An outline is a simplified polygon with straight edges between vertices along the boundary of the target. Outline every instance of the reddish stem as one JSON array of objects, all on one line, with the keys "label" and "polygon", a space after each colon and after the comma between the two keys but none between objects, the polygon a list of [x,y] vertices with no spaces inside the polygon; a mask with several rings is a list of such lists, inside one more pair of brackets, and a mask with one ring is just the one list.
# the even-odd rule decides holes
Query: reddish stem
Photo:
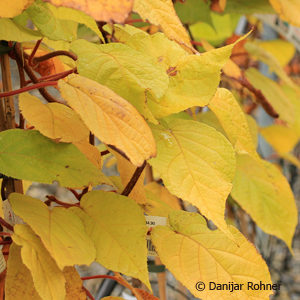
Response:
[{"label": "reddish stem", "polygon": [[0,232],[0,236],[11,236],[11,234],[7,232]]},{"label": "reddish stem", "polygon": [[74,54],[68,51],[63,50],[59,50],[57,51],[51,52],[46,54],[42,56],[35,57],[33,60],[33,64],[35,65],[40,62],[44,61],[57,56],[67,56],[74,60],[75,61],[77,60],[77,56]]},{"label": "reddish stem", "polygon": [[202,43],[197,41],[191,40],[191,43],[194,45],[199,46],[203,46]]},{"label": "reddish stem", "polygon": [[8,92],[6,92],[0,93],[0,98],[16,95],[28,91],[41,88],[42,87],[51,86],[55,86],[57,85],[57,81],[46,81],[48,82],[44,82],[33,84],[35,85],[25,87],[15,90]]},{"label": "reddish stem", "polygon": [[105,150],[100,153],[102,157],[103,156],[106,155],[110,153],[108,150]]},{"label": "reddish stem", "polygon": [[125,23],[127,24],[138,23],[150,23],[146,21],[145,21],[142,19],[131,19],[129,21],[128,19]]},{"label": "reddish stem", "polygon": [[79,200],[80,199],[80,195],[77,193],[78,192],[73,189],[69,188],[68,189],[71,193],[72,191],[72,193],[76,198],[77,199]]},{"label": "reddish stem", "polygon": [[111,279],[117,281],[118,281],[118,278],[116,276],[106,275],[93,275],[95,276],[91,276],[81,277],[82,280],[84,280],[97,279],[102,278]]},{"label": "reddish stem", "polygon": [[41,39],[37,41],[34,48],[33,49],[28,59],[28,63],[31,67],[32,65],[32,61],[34,57],[34,56],[36,53],[42,41],[42,39]]},{"label": "reddish stem", "polygon": [[75,204],[68,203],[58,200],[55,196],[51,195],[47,195],[48,200],[44,202],[48,205],[52,202],[54,202],[62,206],[67,208],[72,207],[79,207],[79,204],[75,203]]},{"label": "reddish stem", "polygon": [[84,287],[82,287],[86,294],[91,300],[95,300],[95,299],[89,291],[88,289],[83,286]]},{"label": "reddish stem", "polygon": [[38,81],[55,80],[58,80],[63,78],[73,73],[76,73],[77,72],[77,68],[75,68],[70,70],[69,70],[55,74],[50,75],[38,78]]},{"label": "reddish stem", "polygon": [[13,226],[8,223],[2,218],[0,216],[0,224],[8,229],[13,232],[14,230]]}]

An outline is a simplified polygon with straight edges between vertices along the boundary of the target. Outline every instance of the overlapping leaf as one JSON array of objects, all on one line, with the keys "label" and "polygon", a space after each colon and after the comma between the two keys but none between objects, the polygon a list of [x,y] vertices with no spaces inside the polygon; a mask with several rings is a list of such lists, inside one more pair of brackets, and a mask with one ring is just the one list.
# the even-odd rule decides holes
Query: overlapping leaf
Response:
[{"label": "overlapping leaf", "polygon": [[[229,229],[235,239],[236,243],[230,240],[224,233],[219,230],[212,231],[207,228],[205,219],[198,214],[179,211],[174,211],[169,216],[169,222],[171,227],[158,226],[153,229],[151,237],[162,263],[169,269],[180,282],[187,287],[194,296],[198,298],[211,300],[216,299],[244,299],[242,300],[262,299],[267,300],[272,291],[264,290],[259,290],[253,291],[247,288],[248,282],[257,283],[272,284],[266,263],[258,253],[253,245],[249,243],[245,237],[235,228],[230,225]],[[243,284],[243,290],[231,292],[228,290],[211,290],[209,287],[210,282],[222,284],[229,283]],[[204,291],[198,291],[195,286],[200,281],[206,285]]]},{"label": "overlapping leaf", "polygon": [[159,174],[168,190],[173,194],[193,204],[198,207],[202,214],[213,221],[221,230],[226,231],[227,226],[224,220],[224,214],[226,198],[230,192],[235,171],[235,156],[233,148],[227,139],[213,128],[202,123],[198,122],[179,119],[170,121],[164,126],[151,126],[156,140],[158,152],[157,157],[148,161],[153,167],[155,172]]},{"label": "overlapping leaf", "polygon": [[176,14],[173,4],[171,0],[154,0],[150,1],[144,0],[135,0],[133,9],[145,20],[149,20],[152,24],[160,26],[167,37],[178,42],[180,44],[187,46],[188,50],[191,46],[190,40],[188,35],[180,20]]},{"label": "overlapping leaf", "polygon": [[149,96],[148,100],[148,104],[155,117],[160,118],[184,110],[193,106],[203,106],[207,105],[215,93],[220,81],[220,73],[222,68],[229,59],[234,44],[233,44],[206,52],[199,56],[197,55],[190,55],[185,57],[176,64],[171,72],[169,87],[165,95],[160,100]]},{"label": "overlapping leaf", "polygon": [[161,185],[156,182],[151,182],[145,186],[146,195],[147,197],[147,201],[145,206],[145,210],[148,215],[167,217],[169,213],[173,210],[180,210],[181,208],[179,204],[179,199],[170,193],[165,187]]},{"label": "overlapping leaf", "polygon": [[217,90],[217,92],[213,98],[210,102],[208,107],[215,113],[218,119],[225,131],[229,139],[237,151],[238,152],[248,152],[251,156],[257,157],[257,155],[255,147],[245,114],[244,113],[235,99],[232,93],[228,90],[222,88]]},{"label": "overlapping leaf", "polygon": [[[92,263],[95,257],[95,249],[93,244],[89,237],[86,234],[83,223],[78,216],[66,208],[56,207],[51,210],[41,201],[32,197],[16,193],[12,193],[9,197],[9,201],[15,214],[21,217],[41,239],[46,248],[62,271],[65,266],[72,266],[76,264],[88,264]],[[65,223],[69,229],[64,230]]]},{"label": "overlapping leaf", "polygon": [[4,131],[0,133],[0,172],[6,175],[19,179],[23,179],[31,181],[36,181],[42,183],[51,183],[56,180],[63,186],[76,188],[91,184],[105,183],[109,182],[108,178],[98,169],[72,144],[56,143],[45,137],[35,130],[27,130],[13,129]]},{"label": "overlapping leaf", "polygon": [[64,105],[57,103],[44,104],[36,97],[28,93],[24,93],[19,96],[19,106],[22,113],[26,120],[44,135],[52,139],[63,142],[77,142],[89,138],[89,131],[77,114],[71,109]]},{"label": "overlapping leaf", "polygon": [[165,71],[160,65],[156,64],[155,59],[141,53],[123,44],[118,43],[114,43],[103,45],[98,45],[82,40],[78,40],[72,43],[71,50],[75,52],[78,56],[78,68],[79,74],[96,81],[108,87],[135,106],[139,112],[149,119],[153,118],[146,104],[145,95],[146,91],[152,91],[156,97],[160,98],[165,92],[168,86],[169,80]]},{"label": "overlapping leaf", "polygon": [[7,265],[7,272],[5,282],[5,298],[8,300],[17,300],[15,299],[30,300],[34,299],[37,300],[42,300],[42,299],[37,292],[34,286],[33,280],[31,275],[29,269],[23,264],[21,256],[21,248],[14,243],[9,247],[9,255]]},{"label": "overlapping leaf", "polygon": [[45,0],[57,6],[62,6],[76,9],[82,11],[91,16],[98,21],[113,22],[119,23],[123,23],[128,16],[131,11],[133,4],[133,0],[116,0],[112,1],[108,0],[95,0],[91,1],[71,0]]},{"label": "overlapping leaf", "polygon": [[18,224],[14,226],[13,241],[20,246],[22,246],[21,253],[22,260],[26,267],[30,270],[35,288],[40,296],[44,300],[65,300],[66,293],[65,286],[65,279],[62,272],[57,265],[54,259],[50,255],[42,243],[40,239],[32,230],[28,225]]},{"label": "overlapping leaf", "polygon": [[0,18],[0,36],[1,40],[11,41],[22,42],[36,40],[40,39],[42,37],[40,33],[36,31],[26,28],[18,24],[12,20],[7,18]]},{"label": "overlapping leaf", "polygon": [[82,219],[85,225],[86,231],[94,242],[97,252],[96,259],[100,264],[109,269],[115,271],[120,272],[139,279],[147,285],[151,289],[148,277],[147,264],[147,257],[146,238],[147,228],[145,224],[145,219],[142,211],[138,205],[132,200],[126,197],[111,192],[97,191],[92,191],[82,197],[80,204],[83,211],[78,208],[72,208]]},{"label": "overlapping leaf", "polygon": [[299,17],[300,11],[300,1],[298,0],[269,0],[273,7],[275,11],[279,14],[282,19],[294,25],[299,27],[300,25]]},{"label": "overlapping leaf", "polygon": [[65,20],[72,21],[86,25],[86,26],[94,32],[104,41],[103,36],[96,23],[95,20],[83,12],[79,10],[77,6],[76,9],[75,9],[64,7],[56,7],[50,4],[47,4],[47,8],[52,12],[54,16],[60,20]]},{"label": "overlapping leaf", "polygon": [[297,222],[298,215],[293,194],[287,181],[278,168],[270,163],[262,160],[258,161],[245,154],[237,156],[237,171],[233,183],[232,196],[250,215],[260,228],[266,232],[274,235],[285,241],[287,245],[291,248],[291,243]]},{"label": "overlapping leaf", "polygon": [[260,132],[262,135],[271,146],[275,149],[278,154],[284,154],[290,152],[295,146],[299,139],[299,137],[297,133],[292,129],[288,127],[283,126],[274,124],[267,127],[261,128]]},{"label": "overlapping leaf", "polygon": [[64,20],[63,22],[55,16],[53,12],[49,9],[48,5],[40,0],[36,0],[26,11],[34,24],[39,30],[43,35],[53,40],[58,40],[71,41],[75,39],[77,34],[77,23],[73,21]]},{"label": "overlapping leaf", "polygon": [[22,14],[20,13],[34,2],[34,0],[15,0],[8,5],[7,6],[7,2],[5,0],[1,0],[0,3],[1,8],[0,17],[3,18],[12,18],[20,14]]},{"label": "overlapping leaf", "polygon": [[134,165],[140,166],[148,158],[155,156],[156,152],[155,143],[150,129],[147,124],[132,105],[105,86],[103,86],[92,80],[76,75],[70,75],[66,81],[60,80],[58,85],[63,97],[67,100],[68,104],[77,112],[90,130],[103,142],[115,146],[126,154]]},{"label": "overlapping leaf", "polygon": [[[120,174],[121,181],[124,188],[125,188],[131,179],[133,175],[136,170],[136,166],[135,166],[125,158],[117,152],[110,149],[108,150],[116,157],[117,161],[117,167]],[[134,200],[138,203],[141,204],[145,204],[146,200],[146,195],[144,187],[145,171],[146,170],[144,170],[138,179],[135,185],[132,190],[128,196],[130,198]]]},{"label": "overlapping leaf", "polygon": [[[251,42],[247,42],[244,46],[248,53],[249,53],[256,58],[269,66],[270,70],[274,72],[287,84],[291,86],[294,86],[294,84],[290,78],[288,76],[282,67],[278,58],[283,56],[286,61],[286,57],[290,57],[291,59],[292,54],[288,54],[282,55],[282,48],[281,50],[277,56],[274,56],[272,52],[266,50],[265,48],[270,47],[272,47],[271,45],[266,47],[266,43],[271,41],[262,42],[258,41],[253,41]],[[294,52],[293,50],[288,51],[287,49],[287,52]],[[276,49],[277,47],[273,46]]]},{"label": "overlapping leaf", "polygon": [[289,124],[294,124],[295,116],[293,106],[285,94],[277,83],[263,75],[257,70],[253,68],[249,68],[245,73],[247,78],[255,88],[262,91],[262,92],[266,98],[271,104],[274,107],[275,111],[279,113],[279,117],[283,120]]}]

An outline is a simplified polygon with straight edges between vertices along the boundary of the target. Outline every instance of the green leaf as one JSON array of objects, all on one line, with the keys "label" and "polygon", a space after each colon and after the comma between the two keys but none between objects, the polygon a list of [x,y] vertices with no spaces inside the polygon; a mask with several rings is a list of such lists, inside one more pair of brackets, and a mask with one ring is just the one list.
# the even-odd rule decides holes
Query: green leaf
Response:
[{"label": "green leaf", "polygon": [[209,23],[199,22],[190,26],[191,33],[195,40],[199,41],[203,39],[207,41],[214,46],[220,45],[224,40],[232,35],[235,29],[237,24],[240,17],[239,15],[231,14],[226,14],[222,15],[212,12],[211,11],[211,16],[213,25],[207,24]]},{"label": "green leaf", "polygon": [[270,103],[279,114],[279,118],[289,124],[293,124],[295,121],[295,115],[293,106],[291,102],[279,85],[274,81],[261,74],[258,70],[253,68],[249,68],[245,73],[247,78],[253,86],[257,89],[261,90],[263,94]]},{"label": "green leaf", "polygon": [[154,58],[151,58],[125,45],[118,43],[113,43],[102,45],[98,45],[82,40],[78,40],[72,43],[71,50],[78,55],[78,70],[80,74],[108,87],[134,105],[140,113],[147,117],[152,114],[148,110],[146,106],[145,92],[149,90],[153,92],[156,97],[162,97],[168,86],[168,77],[163,68],[156,64]]},{"label": "green leaf", "polygon": [[274,11],[268,0],[227,0],[227,1],[225,9],[225,13],[229,13],[248,14],[258,13],[265,14],[274,14]]},{"label": "green leaf", "polygon": [[40,39],[42,37],[39,32],[32,30],[29,29],[20,25],[13,21],[14,20],[4,18],[0,18],[0,39],[2,40],[11,41],[22,42],[36,40]]},{"label": "green leaf", "polygon": [[148,161],[163,180],[166,187],[173,194],[193,204],[198,207],[202,214],[213,221],[221,230],[226,231],[227,226],[224,220],[224,214],[226,198],[230,192],[235,171],[235,155],[231,144],[224,136],[211,127],[199,122],[179,119],[168,122],[165,126],[151,126],[157,145],[157,157]]},{"label": "green leaf", "polygon": [[102,41],[104,41],[103,35],[102,34],[97,25],[97,24],[93,18],[85,13],[79,10],[74,9],[65,7],[57,7],[48,3],[46,5],[47,7],[57,19],[62,20],[74,21],[74,22],[86,25],[86,26],[99,36]]},{"label": "green leaf", "polygon": [[[95,255],[95,249],[93,244],[89,237],[87,236],[82,222],[79,217],[70,210],[62,207],[54,207],[53,209],[49,209],[41,200],[17,193],[11,193],[9,196],[9,201],[15,214],[23,219],[41,239],[46,248],[54,259],[61,270],[66,266],[70,266],[84,264],[88,265],[93,262]],[[63,227],[67,224],[68,229],[66,231]]]},{"label": "green leaf", "polygon": [[168,71],[170,67],[175,67],[179,61],[188,56],[188,53],[181,48],[176,42],[170,40],[162,33],[157,33],[150,35],[141,32],[133,35],[128,38],[125,43],[132,48],[142,53],[150,56],[155,59],[156,64],[162,66],[165,71]]},{"label": "green leaf", "polygon": [[212,25],[212,19],[210,13],[210,8],[209,3],[207,3],[203,0],[187,0],[183,2],[179,1],[175,3],[174,7],[181,21],[186,24],[193,24],[199,21],[207,23]]},{"label": "green leaf", "polygon": [[253,219],[261,229],[267,233],[272,234],[284,240],[291,250],[291,244],[297,222],[298,214],[293,194],[286,179],[281,173],[277,167],[266,161],[253,159],[247,154],[237,156],[237,171],[233,183],[232,196]]},{"label": "green leaf", "polygon": [[86,231],[94,242],[97,252],[95,260],[108,269],[128,275],[139,279],[151,289],[148,277],[147,264],[147,259],[146,236],[147,231],[146,222],[142,210],[134,201],[129,198],[112,192],[97,191],[93,191],[84,195],[79,203],[82,209],[76,208],[72,208],[82,219],[85,225]]},{"label": "green leaf", "polygon": [[51,183],[56,180],[63,186],[72,187],[80,187],[91,184],[96,184],[108,182],[108,179],[72,144],[60,143],[56,143],[45,137],[35,130],[27,130],[13,129],[4,131],[0,133],[0,172],[4,174],[15,178],[44,183]]},{"label": "green leaf", "polygon": [[[166,266],[183,285],[186,286],[195,297],[203,299],[220,299],[224,300],[231,299],[253,300],[254,299],[267,300],[272,291],[268,290],[258,290],[254,291],[247,288],[249,281],[258,285],[261,281],[265,284],[272,284],[267,265],[255,248],[235,227],[229,226],[230,231],[234,237],[235,242],[231,241],[224,233],[219,230],[212,230],[208,229],[206,221],[203,217],[196,213],[192,213],[181,211],[172,211],[169,216],[169,222],[170,226],[156,226],[151,233],[151,238],[161,260]],[[235,284],[242,284],[242,289],[231,291],[227,289],[209,289],[210,282],[218,284],[230,283]],[[206,288],[202,291],[197,289],[196,283],[202,281]]]},{"label": "green leaf", "polygon": [[43,35],[53,40],[58,40],[71,41],[76,38],[77,30],[77,23],[73,21],[61,20],[56,17],[52,10],[50,10],[48,5],[40,0],[36,0],[26,11],[34,24],[40,31]]},{"label": "green leaf", "polygon": [[28,225],[18,224],[14,226],[14,233],[12,237],[13,240],[17,245],[22,246],[21,252],[22,260],[26,267],[30,270],[35,288],[43,300],[65,300],[66,293],[65,288],[65,279],[62,272],[58,267],[56,263],[44,246],[39,238]]}]

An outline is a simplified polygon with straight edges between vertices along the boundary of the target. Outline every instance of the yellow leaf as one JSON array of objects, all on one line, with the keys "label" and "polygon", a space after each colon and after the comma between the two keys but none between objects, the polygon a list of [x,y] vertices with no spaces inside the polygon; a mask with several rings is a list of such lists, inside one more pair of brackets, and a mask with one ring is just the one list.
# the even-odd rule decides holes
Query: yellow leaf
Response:
[{"label": "yellow leaf", "polygon": [[[255,291],[247,289],[248,281],[254,284],[258,284],[261,282],[265,284],[272,284],[268,269],[266,264],[253,245],[233,226],[228,227],[237,242],[237,244],[230,240],[224,233],[219,230],[213,230],[208,229],[205,219],[198,214],[179,211],[173,211],[169,217],[169,221],[171,228],[166,226],[158,226],[153,229],[151,237],[162,263],[166,266],[183,285],[187,287],[194,296],[198,298],[210,300],[217,299],[227,300],[231,299],[242,300],[262,299],[267,300],[272,291],[257,290]],[[221,284],[242,284],[242,290],[213,290],[209,289],[210,282]],[[196,290],[202,286],[196,282],[203,282],[206,288],[202,291]]]},{"label": "yellow leaf", "polygon": [[229,59],[232,49],[235,44],[232,44],[227,46],[211,50],[200,55],[189,55],[182,58],[175,66],[171,66],[175,69],[171,73],[169,87],[164,96],[158,99],[151,95],[148,96],[148,105],[155,117],[160,118],[167,116],[167,115],[179,112],[194,106],[203,106],[207,105],[215,93],[220,81],[220,72]]},{"label": "yellow leaf", "polygon": [[128,46],[120,43],[111,43],[103,45],[96,44],[83,40],[77,40],[72,43],[71,50],[78,55],[77,65],[79,74],[96,81],[101,84],[106,86],[111,89],[120,96],[131,103],[144,117],[154,122],[155,120],[147,106],[146,92],[152,92],[158,98],[162,97],[168,87],[169,82],[169,78],[164,69],[156,62],[155,58],[135,50]]},{"label": "yellow leaf", "polygon": [[150,129],[147,124],[132,105],[108,88],[96,82],[84,77],[75,75],[68,76],[66,81],[60,80],[58,84],[63,97],[67,100],[68,104],[77,112],[86,124],[89,129],[103,142],[115,146],[126,154],[133,164],[137,166],[141,166],[145,160],[156,155],[156,151],[155,142]]},{"label": "yellow leaf", "polygon": [[9,247],[9,255],[7,265],[7,272],[5,282],[5,299],[10,300],[22,299],[23,300],[33,300],[31,299],[39,300],[43,300],[39,295],[35,289],[33,281],[31,274],[29,270],[23,263],[21,257],[21,248],[14,243]]},{"label": "yellow leaf", "polygon": [[279,118],[288,123],[289,124],[293,124],[295,121],[295,115],[293,106],[291,102],[287,96],[279,85],[279,84],[263,75],[257,70],[253,68],[249,68],[245,73],[247,78],[250,82],[255,88],[260,90],[273,107],[274,107],[275,111],[279,113]]},{"label": "yellow leaf", "polygon": [[141,209],[132,199],[112,192],[96,191],[92,191],[83,196],[80,203],[82,209],[73,207],[72,210],[80,216],[84,222],[87,234],[94,241],[97,253],[95,260],[108,269],[128,275],[139,279],[151,289],[148,277],[147,264],[147,259],[146,236],[147,230],[145,218]]},{"label": "yellow leaf", "polygon": [[99,169],[101,169],[101,156],[100,152],[96,147],[92,145],[87,141],[82,140],[82,141],[74,143],[74,144],[90,161]]},{"label": "yellow leaf", "polygon": [[300,15],[300,0],[270,0],[270,2],[274,9],[280,16],[282,19],[298,27],[300,26],[299,13]]},{"label": "yellow leaf", "polygon": [[180,44],[186,46],[186,50],[192,48],[188,34],[182,24],[176,13],[173,5],[172,0],[154,0],[150,1],[146,0],[135,0],[133,10],[139,14],[143,19],[148,20],[153,24],[161,27],[161,28],[168,38],[176,41]]},{"label": "yellow leaf", "polygon": [[263,46],[262,41],[248,41],[244,46],[247,51],[248,52],[254,57],[259,60],[268,65],[271,71],[275,72],[285,83],[291,86],[295,85],[291,79],[286,73],[285,71],[280,64],[280,60],[278,60],[280,54],[280,58],[281,57],[285,57],[285,54],[284,56],[280,50],[279,55],[275,56],[274,55],[274,51],[272,52],[267,51]]},{"label": "yellow leaf", "polygon": [[67,293],[65,300],[75,300],[73,299],[80,300],[86,300],[86,294],[84,290],[83,291],[82,281],[78,273],[75,268],[76,267],[65,267],[63,271],[64,276],[66,281],[65,288],[66,286],[66,295]]},{"label": "yellow leaf", "polygon": [[0,0],[0,5],[1,9],[0,16],[2,18],[12,18],[22,13],[23,9],[24,10],[34,2],[34,0],[15,0],[10,3],[8,6],[7,0]]},{"label": "yellow leaf", "polygon": [[291,244],[297,222],[298,215],[293,194],[286,179],[281,173],[277,167],[266,161],[253,159],[248,155],[244,154],[237,157],[237,171],[233,183],[232,196],[253,219],[261,229],[268,233],[276,236],[284,240],[291,250]]},{"label": "yellow leaf", "polygon": [[221,230],[227,231],[227,226],[224,220],[224,216],[225,204],[227,197],[231,190],[233,177],[235,172],[235,156],[233,147],[227,139],[213,128],[204,124],[199,122],[180,119],[170,121],[164,126],[151,126],[157,143],[158,151],[157,157],[149,161],[155,172],[157,172],[163,180],[166,187],[171,193],[193,204],[198,207],[202,214],[213,221]]},{"label": "yellow leaf", "polygon": [[39,237],[35,235],[31,228],[28,225],[18,224],[14,226],[13,241],[20,246],[22,246],[21,253],[22,260],[26,267],[30,270],[35,288],[43,300],[65,300],[66,293],[65,288],[65,279],[62,272],[59,268],[56,263],[42,243]]},{"label": "yellow leaf", "polygon": [[62,104],[56,103],[44,104],[36,97],[28,93],[24,93],[19,95],[19,106],[22,113],[26,120],[44,135],[52,139],[64,142],[78,142],[85,139],[88,139],[89,131],[80,118],[72,109]]},{"label": "yellow leaf", "polygon": [[[12,206],[14,213],[22,218],[33,230],[41,239],[46,248],[55,260],[58,266],[61,270],[66,266],[71,266],[77,264],[88,264],[92,263],[95,257],[95,249],[93,244],[89,237],[86,234],[83,223],[78,217],[78,216],[68,209],[61,207],[55,207],[51,210],[40,200],[24,195],[16,193],[11,193],[9,197],[9,201]],[[63,229],[67,223],[68,230]]]},{"label": "yellow leaf", "polygon": [[293,57],[296,51],[295,46],[291,43],[282,39],[278,39],[274,40],[261,41],[259,44],[260,48],[261,47],[276,58],[280,65],[282,67],[286,66]]},{"label": "yellow leaf", "polygon": [[262,135],[271,146],[275,149],[277,153],[281,155],[290,152],[294,148],[297,143],[299,139],[299,138],[296,132],[292,129],[288,127],[283,126],[274,124],[270,126],[266,127],[260,129],[260,132]]},{"label": "yellow leaf", "polygon": [[[121,155],[118,152],[114,151],[110,148],[109,147],[109,151],[116,157],[117,161],[117,167],[120,174],[121,179],[123,187],[125,188],[129,182],[136,169],[136,166],[135,166]],[[144,187],[145,170],[143,170],[143,171],[139,178],[134,187],[128,196],[130,198],[134,200],[139,204],[145,204],[146,202],[146,195]]]},{"label": "yellow leaf", "polygon": [[299,169],[300,169],[300,161],[297,157],[290,153],[284,153],[283,155],[282,153],[282,158],[283,158],[293,164]]},{"label": "yellow leaf", "polygon": [[181,208],[179,204],[179,199],[170,193],[165,187],[161,185],[156,182],[151,182],[145,186],[146,193],[147,197],[147,202],[145,208],[145,212],[149,215],[167,217],[169,213],[173,210],[180,210]]},{"label": "yellow leaf", "polygon": [[[300,92],[298,88],[294,88],[286,85],[282,85],[284,86],[281,86],[282,90],[286,96],[289,100],[292,106],[293,111],[295,116],[300,116],[300,102],[299,100],[300,96]],[[295,117],[294,122],[290,124],[290,127],[294,129],[298,136],[300,137],[300,119],[299,117]]]},{"label": "yellow leaf", "polygon": [[93,17],[95,20],[100,21],[110,22],[123,23],[128,16],[132,9],[133,4],[133,0],[116,0],[112,1],[108,0],[95,0],[91,1],[75,0],[45,0],[56,6],[62,6],[76,9],[80,10]]},{"label": "yellow leaf", "polygon": [[[238,65],[231,59],[230,58],[224,66],[223,69],[224,74],[225,74],[232,77],[237,78],[241,77],[242,75],[241,71]],[[207,52],[215,48],[205,40],[203,39],[201,39],[202,46]]]},{"label": "yellow leaf", "polygon": [[258,157],[247,120],[245,115],[240,106],[230,91],[223,88],[219,88],[208,106],[215,114],[220,122],[230,141],[235,148],[238,153],[246,152],[254,157]]},{"label": "yellow leaf", "polygon": [[156,33],[152,35],[147,34],[142,31],[132,35],[127,39],[125,43],[132,48],[144,54],[154,57],[156,62],[163,67],[166,72],[169,68],[177,66],[178,62],[184,58],[188,56],[188,53],[181,48],[176,42],[170,40],[162,33]]}]

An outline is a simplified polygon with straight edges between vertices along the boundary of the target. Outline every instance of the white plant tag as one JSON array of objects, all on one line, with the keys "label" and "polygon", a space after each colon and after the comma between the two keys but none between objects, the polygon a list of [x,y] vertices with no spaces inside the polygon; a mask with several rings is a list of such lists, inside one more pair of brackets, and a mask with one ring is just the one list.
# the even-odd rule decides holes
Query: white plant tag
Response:
[{"label": "white plant tag", "polygon": [[[150,232],[152,228],[159,225],[164,226],[168,225],[167,224],[167,219],[166,217],[152,216],[145,216],[146,220],[146,224],[149,228]],[[149,233],[147,236],[147,242],[148,256],[157,256],[157,254],[151,240],[150,235]]]}]

